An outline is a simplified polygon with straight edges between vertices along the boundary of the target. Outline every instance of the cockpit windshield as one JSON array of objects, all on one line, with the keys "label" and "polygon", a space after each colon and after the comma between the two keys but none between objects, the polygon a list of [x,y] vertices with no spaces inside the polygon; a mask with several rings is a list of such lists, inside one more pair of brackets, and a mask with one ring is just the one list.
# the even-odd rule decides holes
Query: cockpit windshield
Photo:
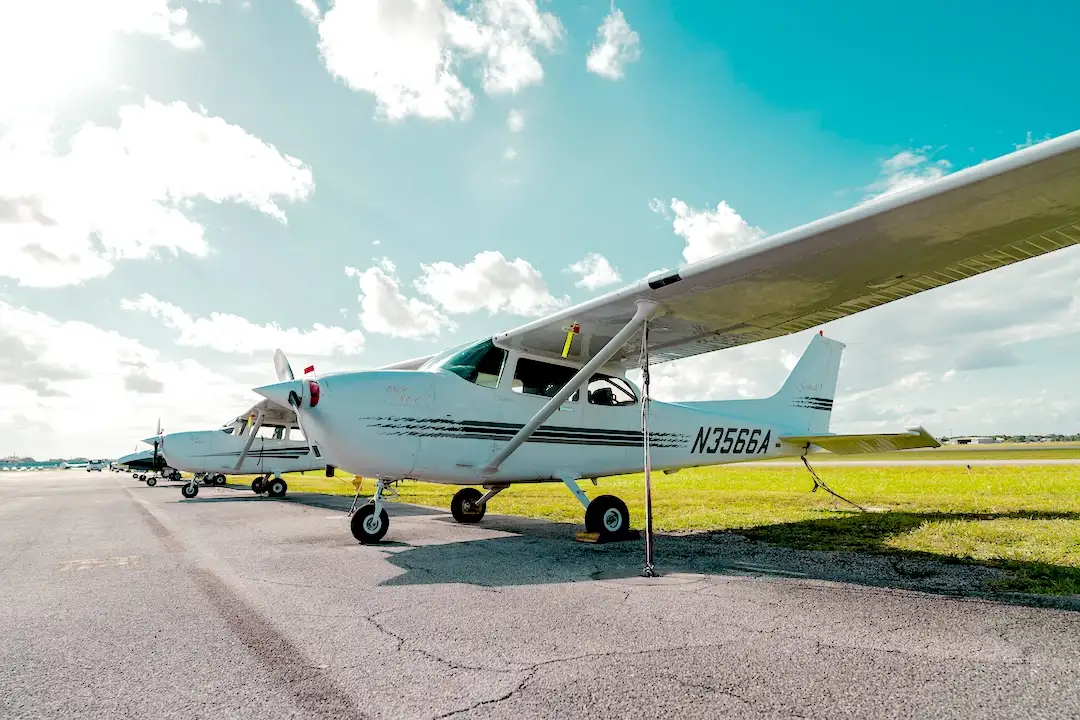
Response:
[{"label": "cockpit windshield", "polygon": [[507,352],[495,346],[490,338],[467,346],[449,354],[429,360],[421,369],[442,369],[455,374],[470,382],[486,387],[496,388],[507,357]]}]

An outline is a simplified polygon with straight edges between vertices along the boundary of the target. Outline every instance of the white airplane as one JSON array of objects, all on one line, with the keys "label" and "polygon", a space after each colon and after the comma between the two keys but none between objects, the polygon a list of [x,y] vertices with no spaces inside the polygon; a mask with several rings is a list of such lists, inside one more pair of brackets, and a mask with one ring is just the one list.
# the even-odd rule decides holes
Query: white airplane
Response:
[{"label": "white airplane", "polygon": [[165,479],[176,481],[181,479],[179,470],[169,467],[156,448],[152,450],[138,451],[118,458],[112,465],[117,469],[131,472],[135,479],[146,482],[147,485],[152,487],[156,485],[159,479]]},{"label": "white airplane", "polygon": [[109,465],[114,468],[130,472],[135,479],[146,482],[148,486],[154,487],[160,478],[175,481],[181,480],[180,472],[176,469],[168,466],[160,451],[160,444],[159,439],[162,432],[160,417],[157,422],[157,434],[153,437],[141,441],[152,446],[152,450],[137,451],[119,458]]},{"label": "white airplane", "polygon": [[259,475],[251,484],[251,489],[258,494],[266,493],[271,497],[283,497],[287,490],[287,482],[280,476],[284,473],[324,470],[328,476],[333,476],[334,470],[321,455],[318,445],[306,441],[292,409],[263,399],[248,411],[217,429],[171,433],[159,437],[161,452],[170,466],[197,475],[194,479],[182,486],[182,494],[186,499],[197,496],[200,477],[209,484],[224,485],[226,475]]},{"label": "white airplane", "polygon": [[[1080,243],[1080,135],[1078,131],[775,235],[751,247],[655,274],[619,290],[455,350],[371,370],[296,379],[279,349],[274,358],[280,382],[254,389],[271,401],[294,409],[307,438],[342,470],[378,480],[372,500],[352,514],[351,532],[362,543],[379,542],[390,527],[382,496],[389,484],[403,478],[466,486],[453,497],[450,510],[459,523],[479,522],[491,498],[514,483],[563,482],[585,508],[585,529],[605,539],[626,538],[630,526],[626,504],[610,494],[589,499],[578,485],[582,480],[652,469],[664,470],[790,456],[803,458],[815,447],[839,453],[878,452],[940,445],[922,427],[900,433],[839,435],[828,431],[843,344],[816,334],[780,391],[766,399],[669,403],[648,400],[649,365],[791,334],[1020,261]],[[642,389],[624,377],[633,368],[643,369]]]}]

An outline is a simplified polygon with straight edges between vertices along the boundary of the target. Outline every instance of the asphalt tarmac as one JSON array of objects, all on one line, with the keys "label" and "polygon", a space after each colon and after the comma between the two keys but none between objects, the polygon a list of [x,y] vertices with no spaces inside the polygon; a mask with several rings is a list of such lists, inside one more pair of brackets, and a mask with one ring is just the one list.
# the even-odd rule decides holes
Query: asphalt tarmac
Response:
[{"label": "asphalt tarmac", "polygon": [[1031,601],[949,596],[966,579],[953,570],[888,568],[884,561],[832,553],[791,554],[726,534],[657,538],[658,580],[641,581],[642,542],[590,545],[572,539],[578,527],[489,515],[480,526],[457,526],[447,512],[392,503],[390,532],[381,546],[362,547],[348,534],[345,499],[295,495],[276,501],[232,488],[201,488],[197,499],[183,500],[175,483],[150,488],[124,474],[71,471],[0,474],[0,718],[572,718],[1059,718],[1080,716],[1080,611],[1032,606]]}]

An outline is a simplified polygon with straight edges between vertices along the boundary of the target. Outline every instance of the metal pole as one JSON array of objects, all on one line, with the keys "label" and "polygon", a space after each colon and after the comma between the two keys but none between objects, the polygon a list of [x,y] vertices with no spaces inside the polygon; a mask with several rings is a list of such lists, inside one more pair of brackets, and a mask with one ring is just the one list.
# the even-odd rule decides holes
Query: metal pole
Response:
[{"label": "metal pole", "polygon": [[645,539],[645,565],[642,571],[643,577],[654,577],[659,576],[653,565],[653,538],[652,515],[651,476],[651,462],[650,443],[648,425],[648,414],[650,381],[648,347],[648,320],[642,327],[641,364],[643,373],[642,394],[642,426],[644,461],[645,489],[645,512],[646,516]]}]

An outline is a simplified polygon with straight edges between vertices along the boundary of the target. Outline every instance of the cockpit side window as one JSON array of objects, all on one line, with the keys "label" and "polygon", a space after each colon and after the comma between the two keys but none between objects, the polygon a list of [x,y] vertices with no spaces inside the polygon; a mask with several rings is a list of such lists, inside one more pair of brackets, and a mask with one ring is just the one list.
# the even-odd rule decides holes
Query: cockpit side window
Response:
[{"label": "cockpit side window", "polygon": [[[516,392],[547,397],[553,397],[572,379],[577,372],[577,368],[553,364],[525,358],[519,358],[516,364],[512,389]],[[569,400],[576,400],[577,394]]]},{"label": "cockpit side window", "polygon": [[468,381],[481,386],[496,389],[507,358],[507,352],[495,346],[490,339],[467,348],[445,360],[440,366],[444,369],[457,375]]}]

